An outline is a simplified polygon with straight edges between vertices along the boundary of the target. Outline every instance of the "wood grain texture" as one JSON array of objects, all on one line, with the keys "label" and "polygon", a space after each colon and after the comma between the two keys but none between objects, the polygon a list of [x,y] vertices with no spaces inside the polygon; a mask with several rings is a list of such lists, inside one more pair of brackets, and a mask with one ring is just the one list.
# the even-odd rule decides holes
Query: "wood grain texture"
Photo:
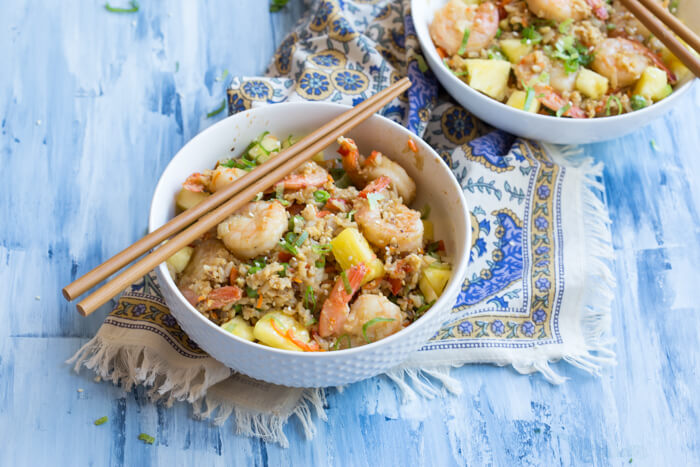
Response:
[{"label": "wood grain texture", "polygon": [[[207,120],[206,113],[220,106],[225,83],[215,79],[227,68],[232,74],[260,74],[277,44],[301,14],[304,5],[293,0],[284,12],[270,16],[266,1],[143,2],[136,15],[108,14],[100,3],[17,0],[0,4],[0,184],[0,440],[0,465],[368,465],[628,465],[692,465],[700,458],[699,350],[700,178],[700,91],[696,90],[669,115],[629,136],[611,142],[587,146],[585,152],[606,163],[605,182],[613,222],[618,286],[613,321],[619,365],[597,380],[560,362],[555,368],[572,379],[562,387],[553,387],[538,376],[524,377],[507,368],[469,366],[453,371],[465,386],[462,396],[400,404],[391,382],[380,377],[328,393],[328,423],[318,422],[316,439],[305,442],[295,421],[287,426],[290,449],[235,435],[231,421],[220,427],[193,419],[186,403],[167,408],[148,403],[142,390],[126,395],[109,383],[95,383],[86,372],[76,377],[62,362],[92,336],[110,307],[105,306],[89,318],[81,318],[61,297],[60,288],[143,234],[153,185],[169,160],[186,141],[224,115]],[[136,438],[143,431],[156,437],[155,445],[146,445]],[[94,427],[93,420],[107,414],[109,423]]]}]

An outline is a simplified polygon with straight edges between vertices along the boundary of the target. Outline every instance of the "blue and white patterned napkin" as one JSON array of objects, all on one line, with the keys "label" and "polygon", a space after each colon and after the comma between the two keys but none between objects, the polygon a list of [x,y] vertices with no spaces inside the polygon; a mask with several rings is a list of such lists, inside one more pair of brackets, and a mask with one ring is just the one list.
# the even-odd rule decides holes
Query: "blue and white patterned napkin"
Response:
[{"label": "blue and white patterned napkin", "polygon": [[[406,75],[414,82],[411,89],[380,112],[421,136],[440,153],[461,184],[471,207],[472,240],[469,272],[449,319],[435,336],[403,366],[387,374],[407,396],[434,397],[442,393],[432,382],[439,381],[449,390],[459,392],[459,384],[449,376],[450,368],[471,362],[511,365],[521,373],[541,372],[551,383],[563,382],[548,363],[562,359],[593,374],[615,360],[605,337],[610,325],[610,306],[614,281],[607,263],[613,256],[600,176],[603,168],[578,158],[572,149],[547,147],[488,128],[444,95],[421,55],[406,0],[317,0],[310,6],[310,13],[282,43],[264,78],[235,78],[228,92],[229,113],[279,102],[310,100],[355,104]],[[262,383],[235,373],[206,354],[182,331],[165,304],[152,273],[129,287],[94,337],[71,358],[77,371],[83,365],[128,390],[135,385],[151,386],[150,396],[167,401],[186,400],[193,404],[195,413],[222,423],[233,415],[238,433],[288,445],[283,429],[290,416],[298,418],[308,438],[314,433],[312,412],[324,419],[324,390],[288,388]]]}]

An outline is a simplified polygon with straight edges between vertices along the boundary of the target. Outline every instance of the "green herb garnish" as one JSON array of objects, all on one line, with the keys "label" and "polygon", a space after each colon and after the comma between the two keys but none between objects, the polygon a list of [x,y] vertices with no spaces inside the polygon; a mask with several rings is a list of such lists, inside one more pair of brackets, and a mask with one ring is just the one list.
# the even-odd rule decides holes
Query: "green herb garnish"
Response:
[{"label": "green herb garnish", "polygon": [[419,318],[423,314],[436,302],[432,301],[428,303],[425,303],[416,309],[414,313],[414,320]]},{"label": "green herb garnish", "polygon": [[258,292],[254,289],[246,285],[245,290],[247,297],[252,298],[257,298],[258,296]]},{"label": "green herb garnish", "polygon": [[304,307],[311,310],[315,310],[316,304],[315,296],[314,293],[313,288],[309,285],[306,289],[304,295]]},{"label": "green herb garnish", "polygon": [[108,421],[108,417],[106,416],[102,416],[104,417],[99,418],[94,421],[94,425],[96,425],[98,426],[103,424],[107,422]]},{"label": "green herb garnish", "polygon": [[226,99],[224,99],[221,104],[218,108],[206,114],[207,119],[217,115],[222,112],[225,108],[226,104]]},{"label": "green herb garnish", "polygon": [[431,212],[431,208],[430,205],[426,204],[420,211],[421,215],[421,219],[428,219],[429,216]]},{"label": "green herb garnish", "polygon": [[282,197],[284,196],[284,186],[281,182],[275,186],[276,200],[282,204],[283,206],[287,206],[291,203]]},{"label": "green herb garnish", "polygon": [[569,18],[560,24],[558,29],[560,33],[564,34],[568,34],[570,27],[573,22],[573,18]]},{"label": "green herb garnish", "polygon": [[533,25],[527,27],[522,30],[522,37],[521,42],[525,44],[536,44],[542,41],[542,37],[540,33],[535,29]]},{"label": "green herb garnish", "polygon": [[129,4],[131,8],[112,7],[109,3],[105,3],[105,9],[110,12],[117,13],[134,13],[139,11],[139,3],[135,0],[130,0]]},{"label": "green herb garnish", "polygon": [[623,108],[620,99],[616,96],[612,95],[608,97],[606,104],[606,113],[605,111],[606,116],[610,116],[611,114],[611,100],[616,102],[618,109],[617,115],[618,115],[622,114]]},{"label": "green herb garnish", "polygon": [[333,350],[338,350],[342,339],[346,337],[347,343],[347,348],[351,348],[352,347],[351,343],[351,339],[349,335],[348,334],[344,334],[340,336],[339,336],[336,341],[333,347]]},{"label": "green herb garnish", "polygon": [[349,187],[352,182],[347,174],[344,169],[340,168],[334,168],[330,169],[330,173],[334,180],[335,185],[339,188],[345,189]]},{"label": "green herb garnish", "polygon": [[460,47],[457,52],[460,56],[464,54],[466,50],[467,45],[470,34],[470,30],[469,29],[465,29],[463,35],[463,36]]},{"label": "green herb garnish", "polygon": [[296,235],[292,232],[288,232],[279,242],[281,247],[290,253],[295,256],[298,255],[298,250],[295,245]]},{"label": "green herb garnish", "polygon": [[242,306],[241,304],[237,304],[233,307],[235,315],[236,314],[240,314],[242,311]]},{"label": "green herb garnish", "polygon": [[637,94],[634,94],[630,99],[630,104],[633,110],[639,110],[649,105],[645,97]]},{"label": "green herb garnish", "polygon": [[325,255],[331,252],[332,248],[331,244],[316,244],[312,246],[312,250],[318,254]]},{"label": "green herb garnish", "polygon": [[348,294],[352,294],[353,290],[348,279],[346,271],[342,271],[341,274],[341,279],[342,279],[345,291]]},{"label": "green herb garnish", "polygon": [[148,444],[153,444],[155,440],[155,438],[145,433],[141,433],[138,437],[139,440],[143,441]]},{"label": "green herb garnish", "polygon": [[567,104],[561,107],[556,111],[556,115],[557,117],[561,117],[571,108],[571,104],[569,103],[567,103]]},{"label": "green herb garnish", "polygon": [[323,190],[318,190],[313,193],[313,197],[316,202],[321,204],[325,204],[330,198],[331,196],[327,191]]},{"label": "green herb garnish", "polygon": [[503,31],[502,30],[499,26],[499,28],[497,30],[495,37],[496,39],[500,38],[500,35],[501,37]]},{"label": "green herb garnish", "polygon": [[555,44],[555,49],[552,53],[552,56],[563,61],[565,70],[568,74],[575,72],[581,67],[587,66],[591,63],[593,58],[586,47],[582,45],[572,36],[566,36],[557,40]]},{"label": "green herb garnish", "polygon": [[304,242],[308,239],[309,235],[308,231],[304,231],[298,236],[297,240],[296,238],[295,246],[299,247],[303,245]]},{"label": "green herb garnish", "polygon": [[353,221],[353,217],[356,212],[356,210],[350,210],[352,211],[348,212],[348,219],[351,221]]},{"label": "green herb garnish", "polygon": [[269,11],[275,13],[273,12],[278,12],[282,10],[287,4],[289,0],[272,0],[270,4]]},{"label": "green herb garnish", "polygon": [[281,265],[283,268],[283,270],[278,272],[278,276],[281,277],[286,277],[287,270],[289,266],[289,264],[287,263],[280,263],[280,267]]},{"label": "green herb garnish", "polygon": [[363,325],[362,329],[362,333],[364,338],[367,343],[372,343],[369,339],[366,334],[367,328],[375,324],[382,322],[391,322],[396,320],[392,318],[377,317],[368,321]]},{"label": "green herb garnish", "polygon": [[289,219],[288,226],[288,230],[293,231],[294,231],[297,225],[298,224],[303,226],[304,222],[304,218],[300,215],[294,215]]}]

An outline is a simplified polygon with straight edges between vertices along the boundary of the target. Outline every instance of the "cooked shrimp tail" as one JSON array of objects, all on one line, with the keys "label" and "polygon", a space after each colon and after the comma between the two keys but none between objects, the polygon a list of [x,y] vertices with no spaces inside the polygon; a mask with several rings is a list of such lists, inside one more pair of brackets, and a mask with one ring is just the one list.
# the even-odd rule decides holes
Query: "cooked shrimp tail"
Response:
[{"label": "cooked shrimp tail", "polygon": [[371,193],[375,193],[383,190],[391,185],[391,179],[385,176],[381,176],[371,182],[357,195],[361,198],[367,198],[367,195]]},{"label": "cooked shrimp tail", "polygon": [[586,0],[591,9],[596,17],[601,20],[607,20],[609,16],[608,11],[603,0]]},{"label": "cooked shrimp tail", "polygon": [[360,174],[361,166],[361,158],[358,147],[352,139],[344,137],[339,137],[337,141],[339,145],[338,153],[341,155],[343,168],[355,185],[364,186],[365,182],[364,177]]},{"label": "cooked shrimp tail", "polygon": [[553,111],[557,112],[569,105],[569,108],[561,115],[574,118],[586,118],[585,112],[580,108],[565,101],[560,94],[557,93],[552,87],[544,85],[537,85],[533,87],[537,94],[537,98],[542,105]]},{"label": "cooked shrimp tail", "polygon": [[353,266],[343,273],[345,277],[341,276],[337,281],[328,297],[325,301],[320,314],[319,323],[319,333],[321,337],[335,336],[339,335],[343,328],[349,312],[348,304],[359,288],[368,270],[367,266],[363,262]]},{"label": "cooked shrimp tail", "polygon": [[317,187],[323,185],[329,181],[329,175],[327,171],[314,162],[310,161],[301,166],[295,173],[289,175],[283,179],[281,183],[283,184],[285,190],[297,190],[309,187]]}]

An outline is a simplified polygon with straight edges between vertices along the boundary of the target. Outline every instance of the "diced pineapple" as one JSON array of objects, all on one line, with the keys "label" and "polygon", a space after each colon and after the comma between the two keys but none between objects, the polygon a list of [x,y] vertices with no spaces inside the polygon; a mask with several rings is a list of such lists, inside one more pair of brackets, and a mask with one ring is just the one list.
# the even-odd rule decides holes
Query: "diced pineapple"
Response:
[{"label": "diced pineapple", "polygon": [[178,274],[182,273],[188,264],[192,256],[194,250],[192,247],[186,246],[181,249],[171,256],[166,262],[171,270],[171,272]]},{"label": "diced pineapple", "polygon": [[384,275],[384,269],[382,261],[377,258],[376,255],[363,235],[356,228],[347,228],[331,240],[332,251],[336,260],[344,271],[359,263],[363,263],[368,267],[368,271],[361,284],[365,284]]},{"label": "diced pineapple", "polygon": [[501,101],[504,99],[511,67],[511,63],[501,60],[473,59],[468,59],[466,62],[468,74],[468,78],[467,83],[473,88],[497,100]]},{"label": "diced pineapple", "polygon": [[227,331],[234,335],[246,340],[253,341],[255,340],[254,332],[253,331],[253,327],[240,316],[237,316],[232,319],[221,325],[222,328]]},{"label": "diced pineapple", "polygon": [[472,5],[477,5],[482,1],[480,0],[462,0],[465,4]]},{"label": "diced pineapple", "polygon": [[422,220],[424,233],[423,234],[425,240],[429,242],[432,242],[434,237],[434,227],[432,221],[428,220]]},{"label": "diced pineapple", "polygon": [[187,190],[183,188],[178,193],[175,198],[176,203],[176,207],[181,210],[186,210],[197,205],[209,196],[209,194],[204,192],[195,192]]},{"label": "diced pineapple", "polygon": [[537,113],[539,109],[540,105],[539,101],[535,98],[534,91],[530,100],[529,109],[525,109],[525,105],[527,100],[527,92],[517,90],[512,93],[508,100],[506,104],[513,107],[533,113]]},{"label": "diced pineapple", "polygon": [[668,48],[664,47],[661,50],[660,55],[662,60],[675,75],[678,81],[681,82],[687,77],[691,75],[690,71]]},{"label": "diced pineapple", "polygon": [[633,93],[640,95],[650,100],[657,101],[662,99],[668,95],[668,84],[666,72],[656,67],[647,67],[642,74],[635,87]]},{"label": "diced pineapple", "polygon": [[532,51],[532,45],[525,43],[518,39],[504,39],[500,41],[500,45],[501,49],[510,62],[514,64],[519,63],[524,56],[528,54]]},{"label": "diced pineapple", "polygon": [[595,72],[585,68],[582,68],[579,72],[575,82],[576,89],[586,96],[594,99],[598,99],[605,95],[608,89],[609,83],[607,78]]},{"label": "diced pineapple", "polygon": [[308,343],[310,339],[308,331],[299,323],[293,318],[281,312],[274,311],[266,314],[257,322],[253,330],[254,337],[263,344],[273,347],[287,350],[300,351],[304,350],[294,344],[287,336],[287,332],[290,330],[295,339],[302,342]]},{"label": "diced pineapple", "polygon": [[438,299],[438,297],[432,286],[425,275],[421,274],[419,281],[419,287],[425,299],[425,303],[430,303]]},{"label": "diced pineapple", "polygon": [[441,295],[447,283],[451,276],[451,269],[449,265],[444,263],[433,263],[427,268],[423,270],[423,274],[435,292],[437,296]]}]

